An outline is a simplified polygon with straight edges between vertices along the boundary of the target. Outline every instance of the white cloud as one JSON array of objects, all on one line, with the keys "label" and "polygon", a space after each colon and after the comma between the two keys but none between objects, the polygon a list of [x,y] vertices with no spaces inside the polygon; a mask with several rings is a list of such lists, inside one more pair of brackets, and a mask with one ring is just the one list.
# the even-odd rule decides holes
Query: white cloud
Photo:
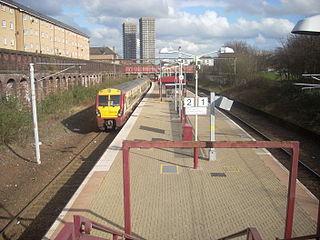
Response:
[{"label": "white cloud", "polygon": [[90,35],[91,36],[90,43],[91,46],[103,46],[116,47],[118,53],[121,54],[123,54],[118,50],[120,50],[122,42],[120,39],[121,39],[121,34],[119,30],[120,29],[104,28],[100,28],[96,29],[92,29]]},{"label": "white cloud", "polygon": [[[193,52],[197,52],[199,49],[208,50],[212,49],[212,46],[222,45],[224,43],[231,40],[260,40],[255,43],[263,43],[262,40],[267,41],[267,39],[279,39],[284,37],[290,32],[294,25],[294,24],[286,19],[268,18],[264,18],[255,21],[242,18],[240,18],[234,23],[229,22],[227,18],[219,16],[215,11],[207,11],[202,15],[198,16],[183,12],[179,12],[176,16],[176,18],[165,18],[157,20],[157,31],[160,38],[164,41],[175,43],[178,41],[185,41],[189,43],[187,47],[189,46],[202,44],[202,47],[198,49],[190,47],[188,48]],[[257,36],[261,36],[258,39]]]},{"label": "white cloud", "polygon": [[124,18],[131,17],[137,18],[142,17],[159,17],[168,16],[169,9],[168,8],[168,4],[166,0],[159,1],[151,0],[142,0],[138,1],[126,0],[110,0],[106,1],[102,0],[91,0],[89,1],[85,0],[81,0],[83,5],[88,12],[89,16],[107,16]]},{"label": "white cloud", "polygon": [[269,1],[263,0],[246,0],[245,2],[237,0],[225,0],[226,7],[225,8],[227,12],[240,12],[256,16],[265,17],[273,17],[293,15],[302,15],[307,16],[315,14],[320,13],[320,0],[280,0],[279,4],[273,4]]}]

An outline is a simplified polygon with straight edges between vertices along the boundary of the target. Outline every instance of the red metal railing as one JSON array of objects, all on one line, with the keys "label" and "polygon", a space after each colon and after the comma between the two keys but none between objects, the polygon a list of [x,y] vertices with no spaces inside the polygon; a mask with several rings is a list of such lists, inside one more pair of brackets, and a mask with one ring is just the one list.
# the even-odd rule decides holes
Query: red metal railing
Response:
[{"label": "red metal railing", "polygon": [[314,239],[319,240],[320,238],[320,234],[315,234],[317,235],[310,235],[295,237],[291,238],[287,238],[279,239],[281,238],[276,238],[276,240],[301,240]]},{"label": "red metal railing", "polygon": [[257,230],[257,229],[253,227],[249,227],[249,228],[243,230],[237,233],[232,234],[228,236],[221,238],[217,239],[220,240],[225,240],[234,238],[246,235],[246,239],[249,240],[262,240],[261,236]]},{"label": "red metal railing", "polygon": [[65,224],[63,228],[56,237],[55,240],[106,240],[106,239],[99,237],[91,235],[90,234],[90,233],[92,229],[96,229],[111,234],[113,240],[123,239],[123,238],[131,240],[135,240],[137,239],[132,236],[112,229],[106,226],[96,222],[90,220],[82,216],[76,215],[74,215],[74,222],[72,223],[70,222]]},{"label": "red metal railing", "polygon": [[[137,141],[123,141],[122,152],[123,150],[123,171],[124,205],[124,217],[125,233],[129,235],[131,234],[131,210],[130,175],[130,169],[129,152],[130,148],[192,148],[196,149],[201,148],[291,148],[293,153],[292,156],[292,163],[289,178],[287,204],[287,209],[284,238],[291,238],[292,234],[295,200],[296,184],[298,164],[299,146],[299,142],[293,141],[278,142],[254,141],[247,141],[241,142],[237,141],[233,142],[227,142],[217,141],[213,142],[199,141]],[[197,168],[198,160],[197,151],[195,151],[194,158],[194,167]]]}]

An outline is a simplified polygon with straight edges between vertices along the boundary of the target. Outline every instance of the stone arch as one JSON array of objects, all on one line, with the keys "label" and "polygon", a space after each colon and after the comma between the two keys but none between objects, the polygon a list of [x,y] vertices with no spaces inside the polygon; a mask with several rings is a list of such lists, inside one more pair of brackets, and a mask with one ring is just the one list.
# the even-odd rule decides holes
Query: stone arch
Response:
[{"label": "stone arch", "polygon": [[0,82],[0,100],[2,98],[3,94],[3,86],[1,80]]},{"label": "stone arch", "polygon": [[15,79],[11,78],[9,79],[8,80],[6,86],[5,95],[6,97],[11,96],[15,96],[16,92],[16,83]]},{"label": "stone arch", "polygon": [[67,77],[66,84],[66,88],[68,91],[69,87],[70,89],[73,84],[72,83],[72,78],[70,75]]},{"label": "stone arch", "polygon": [[86,78],[87,77],[83,76],[81,78],[81,86],[84,87],[85,86]]},{"label": "stone arch", "polygon": [[26,78],[22,78],[20,81],[19,86],[19,91],[20,89],[19,94],[21,99],[25,101],[29,102],[31,101],[30,96],[30,87]]},{"label": "stone arch", "polygon": [[57,77],[56,77],[55,81],[54,92],[57,91],[59,91],[61,88],[61,81],[59,76]]},{"label": "stone arch", "polygon": [[66,89],[67,85],[66,78],[67,77],[63,76],[61,82],[61,89],[62,91]]},{"label": "stone arch", "polygon": [[43,93],[44,97],[46,97],[48,93],[48,87],[49,83],[47,82],[50,81],[46,79],[48,78],[43,77],[42,76],[40,80],[42,83]]},{"label": "stone arch", "polygon": [[75,75],[74,74],[72,82],[72,86],[73,88],[78,85],[77,80],[77,76]]},{"label": "stone arch", "polygon": [[49,77],[48,87],[47,92],[49,94],[52,92],[54,92],[55,80],[54,81],[53,77]]},{"label": "stone arch", "polygon": [[85,78],[85,87],[88,87],[89,82],[89,78],[88,74]]}]

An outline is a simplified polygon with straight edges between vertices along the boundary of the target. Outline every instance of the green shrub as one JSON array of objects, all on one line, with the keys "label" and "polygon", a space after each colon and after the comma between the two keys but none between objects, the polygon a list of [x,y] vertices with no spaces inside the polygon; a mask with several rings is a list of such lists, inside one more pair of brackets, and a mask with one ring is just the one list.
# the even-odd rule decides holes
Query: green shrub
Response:
[{"label": "green shrub", "polygon": [[31,119],[30,109],[23,107],[20,103],[18,99],[11,96],[1,98],[0,103],[0,145],[3,145],[4,143],[9,144],[16,141],[23,141],[26,137],[30,135],[32,127],[31,122],[32,124],[32,117]]}]

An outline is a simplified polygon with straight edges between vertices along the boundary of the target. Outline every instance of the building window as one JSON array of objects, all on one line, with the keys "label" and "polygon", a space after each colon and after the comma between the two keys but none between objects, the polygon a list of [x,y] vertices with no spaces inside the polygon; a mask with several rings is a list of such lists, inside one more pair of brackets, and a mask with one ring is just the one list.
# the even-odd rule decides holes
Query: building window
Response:
[{"label": "building window", "polygon": [[2,11],[6,11],[6,9],[5,5],[2,5],[1,3],[1,9]]},{"label": "building window", "polygon": [[14,29],[14,25],[11,21],[10,23],[10,29],[13,30]]},{"label": "building window", "polygon": [[7,45],[7,39],[5,37],[2,42],[3,42],[3,45]]},{"label": "building window", "polygon": [[28,50],[29,49],[29,45],[27,44],[25,44],[24,47],[25,50]]},{"label": "building window", "polygon": [[13,38],[10,42],[11,46],[14,46],[15,40]]},{"label": "building window", "polygon": [[6,26],[6,20],[2,20],[2,27],[5,28]]},{"label": "building window", "polygon": [[25,14],[23,14],[23,20],[26,21],[27,19],[27,15]]},{"label": "building window", "polygon": [[41,36],[43,39],[45,35],[42,31]]},{"label": "building window", "polygon": [[9,13],[12,14],[13,14],[13,9],[11,8],[9,8]]}]

